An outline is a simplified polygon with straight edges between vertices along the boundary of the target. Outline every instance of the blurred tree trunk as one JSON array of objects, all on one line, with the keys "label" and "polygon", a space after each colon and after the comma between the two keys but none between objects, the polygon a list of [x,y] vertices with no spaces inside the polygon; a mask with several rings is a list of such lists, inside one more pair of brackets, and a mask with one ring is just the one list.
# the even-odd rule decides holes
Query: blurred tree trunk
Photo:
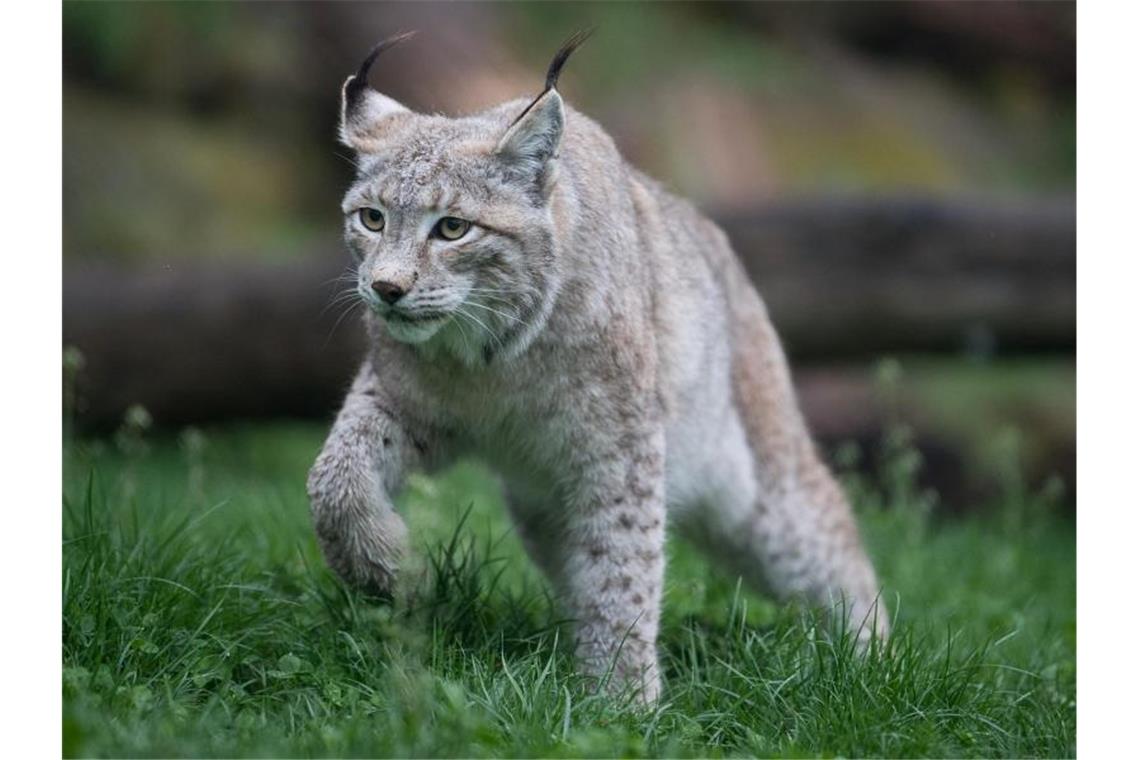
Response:
[{"label": "blurred tree trunk", "polygon": [[[1076,333],[1075,258],[1075,208],[1072,199],[1026,204],[871,199],[781,202],[750,212],[718,216],[768,305],[775,323],[793,359],[801,361],[908,351],[1073,351]],[[131,403],[142,403],[160,424],[181,424],[236,417],[327,416],[335,410],[363,347],[358,311],[348,314],[332,299],[347,283],[333,281],[346,270],[347,254],[333,249],[298,263],[272,266],[175,263],[147,272],[68,262],[64,275],[64,344],[79,347],[87,361],[79,387],[81,423],[89,427],[113,426]]]}]

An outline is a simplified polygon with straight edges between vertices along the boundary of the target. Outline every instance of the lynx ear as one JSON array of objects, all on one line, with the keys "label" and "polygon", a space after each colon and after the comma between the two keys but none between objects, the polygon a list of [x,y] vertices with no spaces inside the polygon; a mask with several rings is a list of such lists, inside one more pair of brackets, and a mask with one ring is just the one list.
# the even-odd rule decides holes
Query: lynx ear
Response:
[{"label": "lynx ear", "polygon": [[513,171],[522,176],[536,177],[556,154],[561,138],[564,122],[563,100],[556,90],[550,89],[537,98],[515,121],[499,141],[495,153],[510,164]]},{"label": "lynx ear", "polygon": [[537,181],[540,188],[546,188],[554,176],[549,170],[552,159],[556,157],[561,140],[565,118],[562,98],[556,89],[557,81],[563,67],[570,54],[588,38],[593,29],[578,32],[569,39],[556,54],[548,69],[544,91],[518,116],[498,142],[494,153],[507,162],[512,174]]},{"label": "lynx ear", "polygon": [[416,32],[407,32],[386,39],[374,46],[355,74],[347,78],[342,88],[339,136],[342,144],[359,151],[371,149],[383,136],[385,125],[393,117],[410,111],[398,102],[372,89],[367,83],[368,74],[377,57],[386,50],[413,36]]}]

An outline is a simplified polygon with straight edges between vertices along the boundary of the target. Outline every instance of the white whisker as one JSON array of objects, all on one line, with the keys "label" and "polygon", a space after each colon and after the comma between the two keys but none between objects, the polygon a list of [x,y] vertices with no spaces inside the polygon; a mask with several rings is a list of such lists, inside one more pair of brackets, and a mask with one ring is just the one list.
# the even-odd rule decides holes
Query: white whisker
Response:
[{"label": "white whisker", "polygon": [[465,303],[470,306],[474,306],[485,310],[500,317],[511,320],[515,322],[522,323],[522,319],[514,315],[499,311],[488,306],[474,301],[469,301]]},{"label": "white whisker", "polygon": [[461,305],[456,311],[456,313],[460,313],[471,319],[483,329],[488,335],[488,336],[502,347],[502,343],[496,334],[481,320],[470,313],[465,311]]},{"label": "white whisker", "polygon": [[325,349],[341,323],[347,316],[355,311],[358,307],[364,303],[362,299],[352,304],[346,309],[341,314],[332,327],[321,348],[322,352]]},{"label": "white whisker", "polygon": [[469,355],[471,351],[470,345],[466,331],[462,321],[455,319],[455,323],[460,332],[463,339],[464,347],[465,350]]},{"label": "white whisker", "polygon": [[334,295],[318,315],[318,319],[324,316],[326,312],[335,307],[355,299],[359,299],[360,295],[355,287],[353,287],[341,291]]}]

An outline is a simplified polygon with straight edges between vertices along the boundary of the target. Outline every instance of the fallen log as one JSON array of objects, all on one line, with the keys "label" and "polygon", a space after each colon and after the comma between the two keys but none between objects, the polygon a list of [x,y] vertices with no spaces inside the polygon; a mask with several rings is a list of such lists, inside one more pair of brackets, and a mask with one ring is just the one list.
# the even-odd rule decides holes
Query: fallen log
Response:
[{"label": "fallen log", "polygon": [[[1073,199],[1014,204],[973,201],[863,199],[778,202],[757,210],[718,216],[766,301],[794,362],[910,351],[1072,351],[1076,343],[1075,212]],[[116,424],[131,403],[143,404],[159,424],[176,425],[237,417],[329,415],[335,408],[361,351],[361,330],[356,317],[334,302],[348,257],[331,246],[326,253],[286,264],[172,262],[142,272],[86,260],[64,262],[63,344],[77,347],[86,359],[77,394],[81,400],[80,421],[90,428]]]},{"label": "fallen log", "polygon": [[1071,350],[1076,344],[1076,240],[1075,207],[1072,199],[1031,203],[963,201],[854,199],[778,204],[745,214],[725,215],[719,219],[765,299],[790,355],[795,359],[872,355],[885,352],[932,351],[1010,352]]}]

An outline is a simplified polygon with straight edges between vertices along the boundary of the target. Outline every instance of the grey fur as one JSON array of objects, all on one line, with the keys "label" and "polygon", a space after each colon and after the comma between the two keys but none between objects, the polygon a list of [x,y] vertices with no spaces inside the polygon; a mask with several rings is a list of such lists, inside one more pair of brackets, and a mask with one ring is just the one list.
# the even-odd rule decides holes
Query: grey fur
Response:
[{"label": "grey fur", "polygon": [[[844,495],[818,456],[798,410],[783,353],[765,309],[719,227],[626,163],[600,126],[571,109],[553,87],[535,99],[510,102],[462,119],[416,114],[370,89],[356,108],[342,108],[341,138],[358,153],[359,174],[344,198],[345,238],[358,264],[360,297],[368,303],[369,353],[310,475],[308,488],[317,535],[328,562],[349,583],[390,590],[406,540],[404,524],[391,505],[407,472],[441,467],[461,456],[479,456],[505,478],[512,514],[527,546],[576,621],[576,646],[586,673],[599,676],[613,664],[613,687],[631,686],[650,702],[661,692],[656,643],[663,578],[666,517],[735,573],[781,597],[800,596],[821,606],[844,600],[853,632],[886,634],[886,615],[878,615],[877,584]],[[455,242],[432,235],[436,222],[445,215],[472,221],[471,231]],[[370,286],[380,279],[408,292],[393,306],[379,299]],[[358,213],[364,206],[384,211],[382,232],[365,228]]]}]

